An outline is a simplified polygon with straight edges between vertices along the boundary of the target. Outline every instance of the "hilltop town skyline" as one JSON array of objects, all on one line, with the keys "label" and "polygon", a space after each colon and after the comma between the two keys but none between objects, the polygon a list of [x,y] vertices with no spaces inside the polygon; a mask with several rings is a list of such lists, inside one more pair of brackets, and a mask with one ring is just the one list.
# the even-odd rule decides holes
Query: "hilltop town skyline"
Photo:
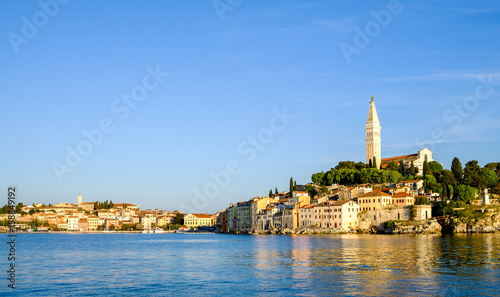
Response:
[{"label": "hilltop town skyline", "polygon": [[[329,170],[341,161],[365,162],[365,128],[367,104],[373,94],[382,126],[381,158],[413,154],[427,146],[433,153],[433,158],[448,167],[455,156],[464,162],[477,159],[481,166],[498,160],[500,91],[497,6],[494,2],[483,3],[480,9],[466,1],[404,3],[400,2],[275,1],[267,3],[245,1],[222,14],[211,2],[188,5],[180,2],[122,3],[118,14],[114,3],[69,2],[48,8],[38,2],[20,3],[9,0],[0,13],[3,41],[0,45],[3,66],[0,70],[5,110],[4,125],[0,128],[1,148],[0,185],[5,188],[15,184],[19,201],[51,204],[72,201],[78,193],[92,201],[140,202],[143,208],[175,209],[198,207],[197,211],[211,213],[224,208],[229,201],[242,201],[257,195],[266,195],[270,188],[286,191],[290,177],[302,184],[309,182],[312,173]],[[197,198],[206,188],[211,191],[205,200]],[[47,15],[46,24],[33,17]]]}]

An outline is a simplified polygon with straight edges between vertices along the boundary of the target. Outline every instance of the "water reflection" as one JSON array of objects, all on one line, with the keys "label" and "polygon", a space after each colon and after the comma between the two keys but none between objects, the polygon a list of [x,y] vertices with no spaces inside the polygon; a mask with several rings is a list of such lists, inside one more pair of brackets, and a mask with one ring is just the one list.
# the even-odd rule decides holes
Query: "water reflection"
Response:
[{"label": "water reflection", "polygon": [[[279,266],[285,271],[290,271],[289,277],[293,279],[292,288],[296,290],[307,288],[309,292],[321,295],[333,290],[338,291],[340,287],[343,292],[371,296],[389,294],[430,294],[434,295],[461,294],[478,290],[477,284],[481,284],[481,289],[486,293],[490,292],[494,285],[498,285],[499,262],[500,254],[492,248],[499,245],[499,235],[482,235],[443,237],[439,235],[397,236],[376,235],[372,236],[347,235],[329,236],[291,236],[281,240],[290,242],[284,250],[282,245],[279,250],[270,251],[269,241],[262,241],[256,246],[260,265]],[[446,285],[452,279],[457,283],[452,286]],[[285,258],[289,255],[292,261],[289,265]],[[481,269],[482,274],[475,273]]]},{"label": "water reflection", "polygon": [[[482,234],[453,236],[425,235],[412,236],[408,235],[324,235],[257,236],[219,235],[177,235],[173,234],[161,236],[128,235],[84,235],[80,236],[45,234],[19,235],[19,274],[20,292],[35,296],[89,294],[88,287],[97,288],[101,294],[120,295],[124,292],[137,295],[154,295],[163,296],[168,294],[193,295],[294,295],[315,296],[328,295],[371,296],[414,296],[497,295],[500,284],[500,234]],[[0,265],[6,265],[6,259],[2,259]],[[0,288],[0,296],[5,292],[5,288]]]}]

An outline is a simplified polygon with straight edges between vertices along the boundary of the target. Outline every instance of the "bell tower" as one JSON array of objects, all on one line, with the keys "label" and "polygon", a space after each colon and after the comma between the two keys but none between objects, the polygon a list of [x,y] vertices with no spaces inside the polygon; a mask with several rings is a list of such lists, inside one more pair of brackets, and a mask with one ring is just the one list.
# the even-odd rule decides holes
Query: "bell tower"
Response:
[{"label": "bell tower", "polygon": [[366,164],[369,164],[371,159],[372,164],[374,161],[374,156],[376,164],[373,164],[373,167],[380,168],[381,160],[381,141],[380,132],[381,128],[375,105],[374,97],[372,94],[371,98],[369,111],[365,129],[366,133]]}]

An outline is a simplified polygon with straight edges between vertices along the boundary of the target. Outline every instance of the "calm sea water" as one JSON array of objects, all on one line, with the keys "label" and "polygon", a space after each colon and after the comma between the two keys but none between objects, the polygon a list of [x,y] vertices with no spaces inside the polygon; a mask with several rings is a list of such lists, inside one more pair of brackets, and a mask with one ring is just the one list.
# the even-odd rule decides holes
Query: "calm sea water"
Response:
[{"label": "calm sea water", "polygon": [[[457,236],[423,235],[414,236],[408,235],[341,235],[259,236],[204,234],[19,234],[16,241],[16,295],[31,296],[74,296],[107,295],[164,296],[175,293],[181,296],[221,295],[334,296],[500,296],[500,234],[461,235]],[[0,251],[3,255],[0,268],[3,273],[0,291],[2,295],[11,294],[13,290],[8,288],[6,278],[8,247],[5,243],[7,236],[3,233]]]}]

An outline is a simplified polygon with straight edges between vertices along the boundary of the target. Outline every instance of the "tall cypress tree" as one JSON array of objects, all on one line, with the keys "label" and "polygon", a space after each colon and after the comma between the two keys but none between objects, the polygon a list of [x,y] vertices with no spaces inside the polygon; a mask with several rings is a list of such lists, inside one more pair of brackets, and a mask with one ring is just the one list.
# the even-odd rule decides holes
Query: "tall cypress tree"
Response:
[{"label": "tall cypress tree", "polygon": [[295,180],[294,183],[294,191],[297,191],[297,184]]},{"label": "tall cypress tree", "polygon": [[371,158],[369,161],[368,167],[369,165],[369,168],[373,168],[373,164]]},{"label": "tall cypress tree", "polygon": [[278,192],[277,187],[275,187],[275,193],[277,196]]},{"label": "tall cypress tree", "polygon": [[268,197],[272,197],[273,193],[272,195],[272,189],[270,189],[269,192]]},{"label": "tall cypress tree", "polygon": [[399,172],[402,176],[406,176],[405,167],[403,162],[402,159],[399,163]]},{"label": "tall cypress tree", "polygon": [[415,176],[416,174],[416,170],[414,166],[413,160],[411,161],[410,170],[410,175]]},{"label": "tall cypress tree", "polygon": [[290,179],[289,192],[292,193],[294,188],[293,178],[291,177]]},{"label": "tall cypress tree", "polygon": [[373,158],[373,168],[378,168],[377,164],[377,160],[375,155]]},{"label": "tall cypress tree", "polygon": [[451,170],[455,178],[458,183],[462,183],[461,182],[463,178],[463,168],[460,161],[457,157],[455,157],[452,162],[451,166]]},{"label": "tall cypress tree", "polygon": [[423,174],[424,178],[427,174],[431,174],[431,171],[428,165],[428,162],[425,160],[423,164]]}]

